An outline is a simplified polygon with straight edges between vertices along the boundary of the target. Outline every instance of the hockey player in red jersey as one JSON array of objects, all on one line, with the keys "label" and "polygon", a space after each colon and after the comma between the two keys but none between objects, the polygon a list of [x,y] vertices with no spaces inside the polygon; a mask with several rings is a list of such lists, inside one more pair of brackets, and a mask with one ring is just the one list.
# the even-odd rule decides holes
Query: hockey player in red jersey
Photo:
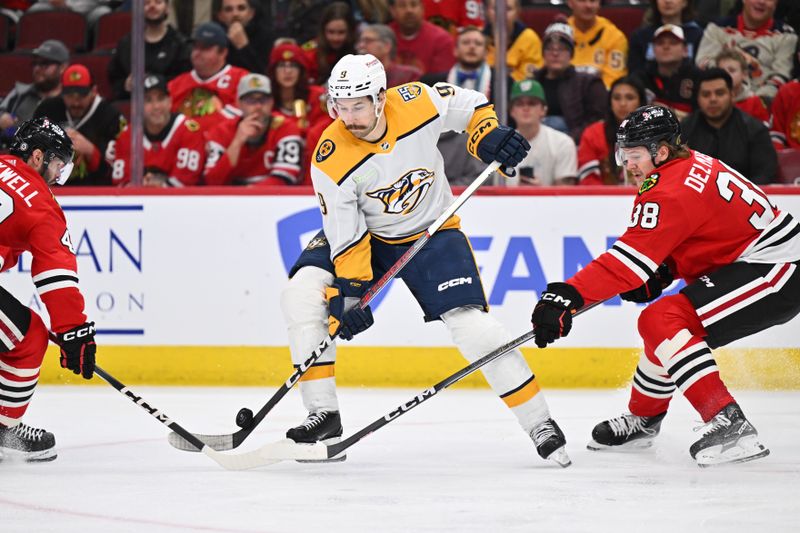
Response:
[{"label": "hockey player in red jersey", "polygon": [[[84,310],[84,300],[78,288],[77,266],[75,254],[62,210],[49,189],[52,184],[64,184],[72,171],[73,148],[71,140],[60,127],[44,116],[22,124],[17,131],[10,149],[11,155],[0,155],[0,270],[5,271],[15,266],[20,255],[27,250],[32,254],[31,274],[38,293],[50,316],[52,329],[57,335],[61,348],[60,365],[89,380],[93,376],[95,361],[94,322],[88,322]],[[55,439],[52,433],[25,425],[21,420],[30,402],[38,380],[40,367],[48,344],[48,330],[39,315],[0,286],[0,457],[20,457],[28,461],[48,461],[56,458]]]},{"label": "hockey player in red jersey", "polygon": [[298,185],[302,179],[301,169],[304,143],[296,121],[283,115],[272,113],[273,101],[269,77],[259,74],[249,74],[240,81],[238,88],[238,104],[243,114],[242,118],[226,121],[206,133],[206,155],[205,184],[210,185],[245,184],[276,185]]},{"label": "hockey player in red jersey", "polygon": [[[145,90],[143,116],[144,140],[143,138],[144,164],[143,185],[157,187],[177,187],[197,185],[203,170],[205,158],[204,138],[198,122],[179,113],[170,112],[172,103],[165,78],[160,75],[147,75],[144,81]],[[112,169],[112,180],[115,185],[127,185],[131,180],[130,127],[126,127],[115,141],[110,142],[105,155]]]},{"label": "hockey player in red jersey", "polygon": [[611,248],[564,283],[550,283],[534,309],[532,319],[538,347],[543,347],[571,331],[571,315],[580,307],[620,294],[626,301],[649,302],[660,296],[662,289],[673,277],[685,279],[687,285],[680,293],[659,299],[643,310],[637,324],[644,343],[644,351],[634,376],[628,413],[595,426],[590,450],[649,447],[657,434],[675,390],[679,389],[707,424],[703,436],[690,447],[690,453],[700,466],[747,461],[768,455],[768,451],[723,382],[710,350],[790,320],[800,312],[800,224],[789,213],[780,211],[756,185],[720,161],[689,149],[680,143],[680,127],[672,111],[658,106],[643,106],[632,113],[620,126],[617,135],[619,161],[640,186],[627,231]]}]

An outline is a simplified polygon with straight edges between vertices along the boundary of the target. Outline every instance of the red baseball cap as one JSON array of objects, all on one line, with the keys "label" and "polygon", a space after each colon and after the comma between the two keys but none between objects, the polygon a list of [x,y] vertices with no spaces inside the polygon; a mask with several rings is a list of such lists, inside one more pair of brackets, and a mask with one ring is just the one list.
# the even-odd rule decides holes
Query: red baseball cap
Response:
[{"label": "red baseball cap", "polygon": [[306,57],[304,52],[298,45],[290,43],[284,43],[273,48],[270,55],[269,64],[269,68],[274,67],[278,62],[288,61],[296,63],[307,70]]},{"label": "red baseball cap", "polygon": [[94,85],[90,72],[86,66],[79,64],[73,64],[66,68],[62,75],[62,93],[76,93],[84,95],[88,94]]}]

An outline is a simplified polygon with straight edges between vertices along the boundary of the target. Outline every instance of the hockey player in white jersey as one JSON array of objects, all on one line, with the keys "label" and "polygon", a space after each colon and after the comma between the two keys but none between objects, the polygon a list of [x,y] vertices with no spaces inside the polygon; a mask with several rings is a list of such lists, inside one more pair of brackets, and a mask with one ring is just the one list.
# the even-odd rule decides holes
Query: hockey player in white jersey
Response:
[{"label": "hockey player in white jersey", "polygon": [[[436,143],[442,131],[467,131],[469,153],[487,163],[497,160],[509,176],[531,148],[515,130],[499,124],[494,110],[483,94],[446,84],[431,86],[416,82],[387,89],[384,67],[374,56],[347,55],[336,64],[329,80],[330,111],[335,120],[324,132],[312,156],[311,176],[323,216],[323,230],[307,246],[292,270],[280,303],[287,323],[293,364],[301,365],[328,334],[348,340],[373,324],[372,312],[356,305],[372,280],[378,280],[454,201]],[[399,273],[421,307],[426,321],[442,320],[463,355],[470,363],[512,339],[503,326],[487,313],[488,306],[469,242],[460,229],[460,218],[453,216]],[[540,456],[568,467],[564,435],[552,417],[533,373],[518,349],[482,369],[487,381],[516,416],[524,431],[531,437]],[[287,431],[287,437],[299,443],[336,443],[343,433],[334,379],[335,345],[331,345],[299,381],[302,397],[309,414],[303,423]],[[469,283],[449,284],[452,279],[469,279]]]}]

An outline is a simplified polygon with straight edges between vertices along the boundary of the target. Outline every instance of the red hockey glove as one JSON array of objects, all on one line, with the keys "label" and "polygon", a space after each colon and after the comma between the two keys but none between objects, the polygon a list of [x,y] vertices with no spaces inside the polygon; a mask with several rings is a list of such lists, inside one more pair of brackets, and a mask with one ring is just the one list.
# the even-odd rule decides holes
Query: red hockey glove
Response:
[{"label": "red hockey glove", "polygon": [[535,336],[535,343],[539,348],[543,348],[557,339],[566,336],[571,329],[572,321],[572,316],[584,303],[581,295],[574,287],[566,283],[560,282],[548,284],[535,307],[531,318]]},{"label": "red hockey glove", "polygon": [[60,364],[62,368],[66,368],[73,371],[73,373],[82,375],[84,379],[92,379],[95,367],[95,363],[96,345],[94,340],[95,330],[95,326],[94,322],[88,322],[65,332],[57,334],[58,342],[60,346]]}]

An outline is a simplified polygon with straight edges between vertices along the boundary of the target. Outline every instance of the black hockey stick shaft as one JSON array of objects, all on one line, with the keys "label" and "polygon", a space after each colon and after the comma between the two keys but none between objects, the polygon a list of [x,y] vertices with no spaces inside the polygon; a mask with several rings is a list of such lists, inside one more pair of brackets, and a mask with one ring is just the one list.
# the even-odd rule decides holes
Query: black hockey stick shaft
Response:
[{"label": "black hockey stick shaft", "polygon": [[[362,297],[359,304],[363,310],[379,293],[411,260],[422,248],[436,231],[440,229],[489,177],[501,165],[494,161],[485,169],[427,229],[423,235],[391,266],[383,276],[373,283]],[[328,335],[306,360],[295,368],[290,376],[258,411],[253,417],[252,422],[249,426],[227,435],[203,435],[213,448],[219,450],[227,450],[237,448],[247,438],[308,370],[322,355],[325,350],[335,341],[335,337]],[[170,440],[171,445],[190,451],[182,443]]]},{"label": "black hockey stick shaft", "polygon": [[[388,413],[357,432],[338,443],[326,446],[328,458],[332,458],[338,455],[364,438],[408,412],[434,396],[438,393],[473,373],[482,367],[527,342],[535,337],[534,331],[531,330],[501,346],[479,359],[418,394],[410,400],[400,405]],[[577,311],[573,316],[575,317],[605,302],[604,300],[584,307]]]}]

